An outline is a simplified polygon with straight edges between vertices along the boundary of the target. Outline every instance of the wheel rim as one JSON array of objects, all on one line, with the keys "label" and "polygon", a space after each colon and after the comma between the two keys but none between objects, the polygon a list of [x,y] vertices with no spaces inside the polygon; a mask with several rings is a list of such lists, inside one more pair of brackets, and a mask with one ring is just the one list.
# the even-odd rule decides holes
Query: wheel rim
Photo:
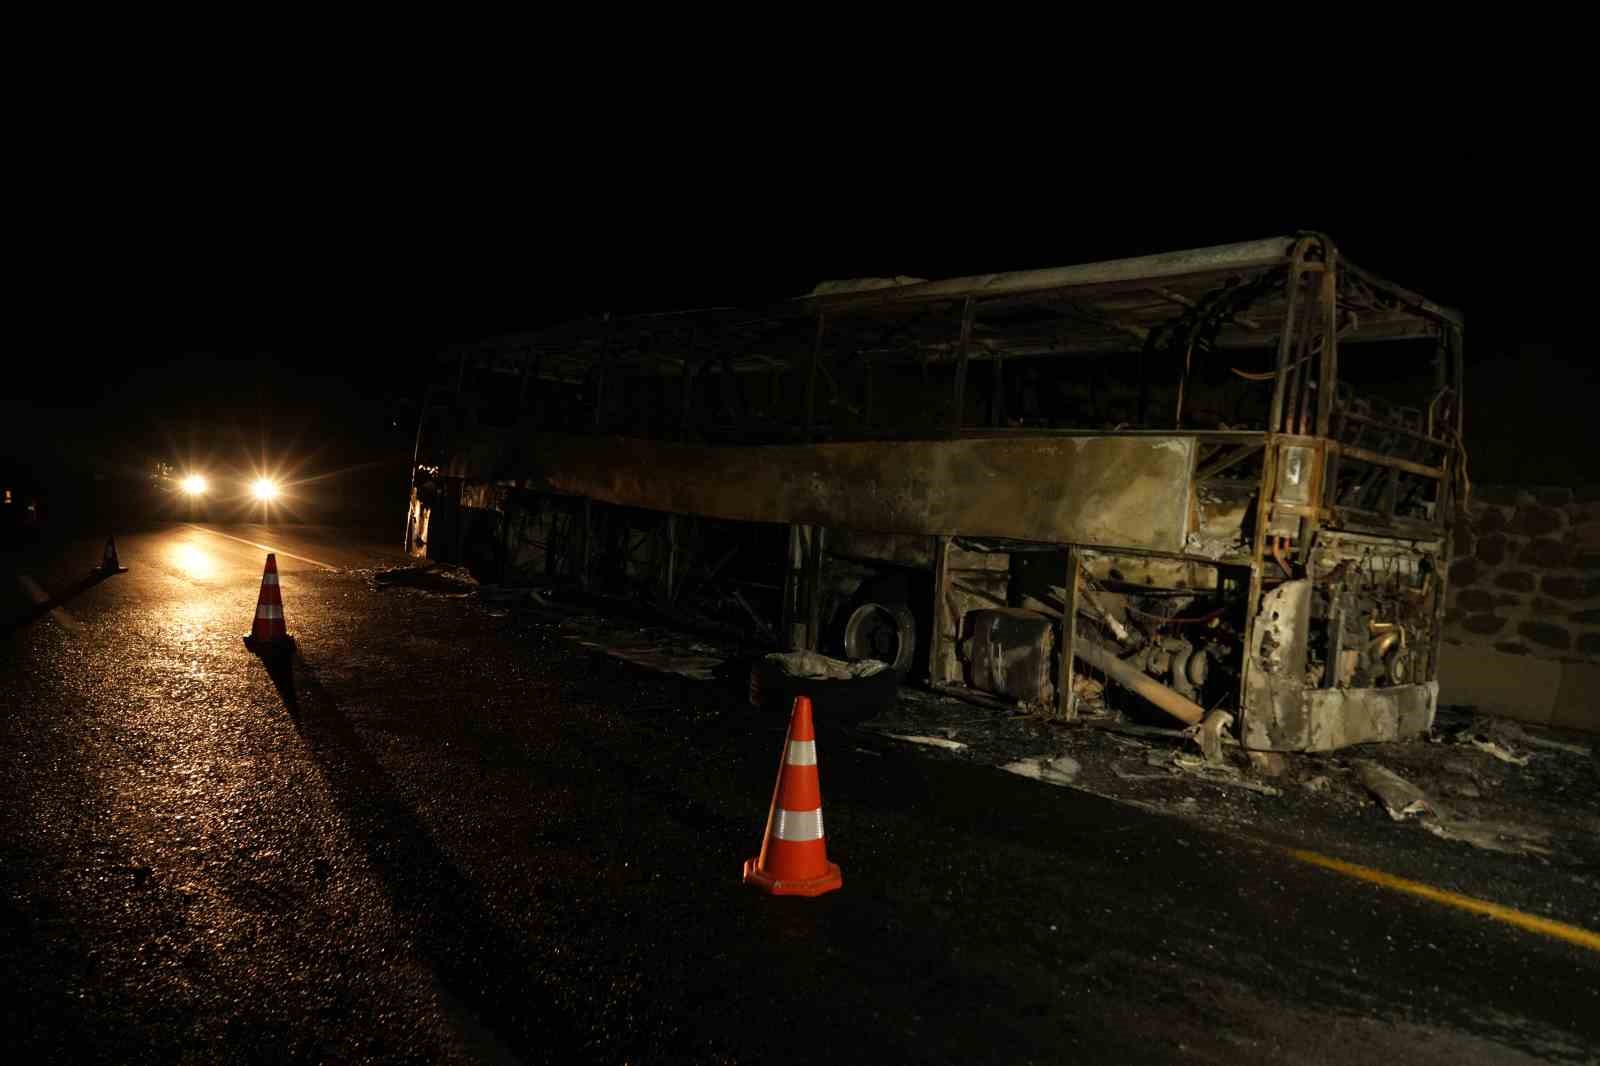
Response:
[{"label": "wheel rim", "polygon": [[892,669],[902,673],[910,667],[916,648],[915,618],[904,604],[865,603],[854,609],[845,624],[844,641],[846,657],[852,660],[875,659],[888,663]]}]

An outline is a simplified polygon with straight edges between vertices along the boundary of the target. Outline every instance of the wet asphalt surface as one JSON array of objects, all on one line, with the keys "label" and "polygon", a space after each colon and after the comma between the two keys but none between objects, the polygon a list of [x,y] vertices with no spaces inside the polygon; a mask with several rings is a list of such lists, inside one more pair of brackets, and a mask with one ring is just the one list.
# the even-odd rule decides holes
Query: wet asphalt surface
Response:
[{"label": "wet asphalt surface", "polygon": [[647,673],[562,641],[554,626],[469,599],[372,585],[386,550],[328,532],[229,528],[226,532],[332,564],[331,570],[279,554],[285,614],[299,649],[288,667],[271,673],[239,641],[253,614],[264,552],[192,527],[176,526],[119,540],[126,575],[83,583],[100,545],[82,541],[15,554],[4,563],[0,815],[0,957],[10,1061],[109,1062],[1144,1062],[1594,1062],[1600,1051],[1600,955],[1292,862],[1270,847],[1080,792],[922,753],[856,730],[820,727],[818,749],[831,857],[844,868],[844,890],[816,900],[770,899],[739,885],[740,864],[758,849],[783,727],[746,706],[739,677],[712,684]]}]

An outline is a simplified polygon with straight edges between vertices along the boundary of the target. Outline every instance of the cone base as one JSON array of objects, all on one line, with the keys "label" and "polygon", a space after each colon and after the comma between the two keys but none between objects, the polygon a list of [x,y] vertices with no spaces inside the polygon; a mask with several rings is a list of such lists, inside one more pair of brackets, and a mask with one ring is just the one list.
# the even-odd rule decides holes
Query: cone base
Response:
[{"label": "cone base", "polygon": [[128,572],[128,567],[119,565],[115,567],[97,567],[90,571],[90,577],[101,576],[109,576]]},{"label": "cone base", "polygon": [[262,657],[285,654],[293,650],[294,646],[294,638],[288,635],[272,640],[260,640],[249,634],[245,634],[242,639],[246,648]]},{"label": "cone base", "polygon": [[837,864],[828,861],[826,872],[816,878],[807,880],[783,880],[774,877],[759,867],[759,859],[752,858],[744,864],[743,880],[745,884],[752,884],[771,895],[814,897],[842,888],[842,871]]}]

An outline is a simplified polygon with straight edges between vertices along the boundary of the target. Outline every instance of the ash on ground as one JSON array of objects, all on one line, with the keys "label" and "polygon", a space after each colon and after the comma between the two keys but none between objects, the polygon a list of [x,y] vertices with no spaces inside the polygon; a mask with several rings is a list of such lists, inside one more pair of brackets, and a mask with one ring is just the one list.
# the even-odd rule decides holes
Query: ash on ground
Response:
[{"label": "ash on ground", "polygon": [[[822,742],[984,764],[1056,787],[1074,788],[1276,846],[1310,849],[1473,896],[1488,898],[1590,928],[1600,927],[1600,737],[1479,715],[1469,708],[1441,708],[1428,738],[1357,746],[1330,753],[1251,753],[1230,742],[1216,761],[1203,758],[1195,731],[1172,728],[1131,695],[1091,677],[1079,677],[1080,717],[1067,722],[1024,708],[963,700],[906,684],[892,705],[866,721],[818,725],[830,733]],[[749,640],[686,633],[661,620],[634,617],[614,605],[583,603],[554,591],[514,591],[483,587],[476,599],[490,614],[548,629],[575,644],[644,669],[705,683],[708,714],[760,715],[740,698],[754,653]]]}]

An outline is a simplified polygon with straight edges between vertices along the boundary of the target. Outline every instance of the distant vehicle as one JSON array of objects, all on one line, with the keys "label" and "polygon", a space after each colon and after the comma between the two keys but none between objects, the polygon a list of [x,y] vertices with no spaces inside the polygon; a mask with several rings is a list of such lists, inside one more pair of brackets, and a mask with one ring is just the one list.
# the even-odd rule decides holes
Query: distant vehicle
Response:
[{"label": "distant vehicle", "polygon": [[211,477],[199,470],[184,468],[172,463],[162,461],[155,464],[151,474],[151,481],[159,496],[162,510],[173,515],[193,519],[210,517],[216,487]]},{"label": "distant vehicle", "polygon": [[284,486],[278,478],[253,474],[247,476],[235,471],[204,470],[195,465],[182,466],[159,460],[153,467],[151,481],[161,499],[163,509],[170,514],[192,519],[208,519],[224,508],[237,515],[251,514],[267,517],[284,494]]},{"label": "distant vehicle", "polygon": [[26,541],[37,536],[43,522],[43,486],[27,469],[15,462],[0,460],[0,539],[8,544]]}]

